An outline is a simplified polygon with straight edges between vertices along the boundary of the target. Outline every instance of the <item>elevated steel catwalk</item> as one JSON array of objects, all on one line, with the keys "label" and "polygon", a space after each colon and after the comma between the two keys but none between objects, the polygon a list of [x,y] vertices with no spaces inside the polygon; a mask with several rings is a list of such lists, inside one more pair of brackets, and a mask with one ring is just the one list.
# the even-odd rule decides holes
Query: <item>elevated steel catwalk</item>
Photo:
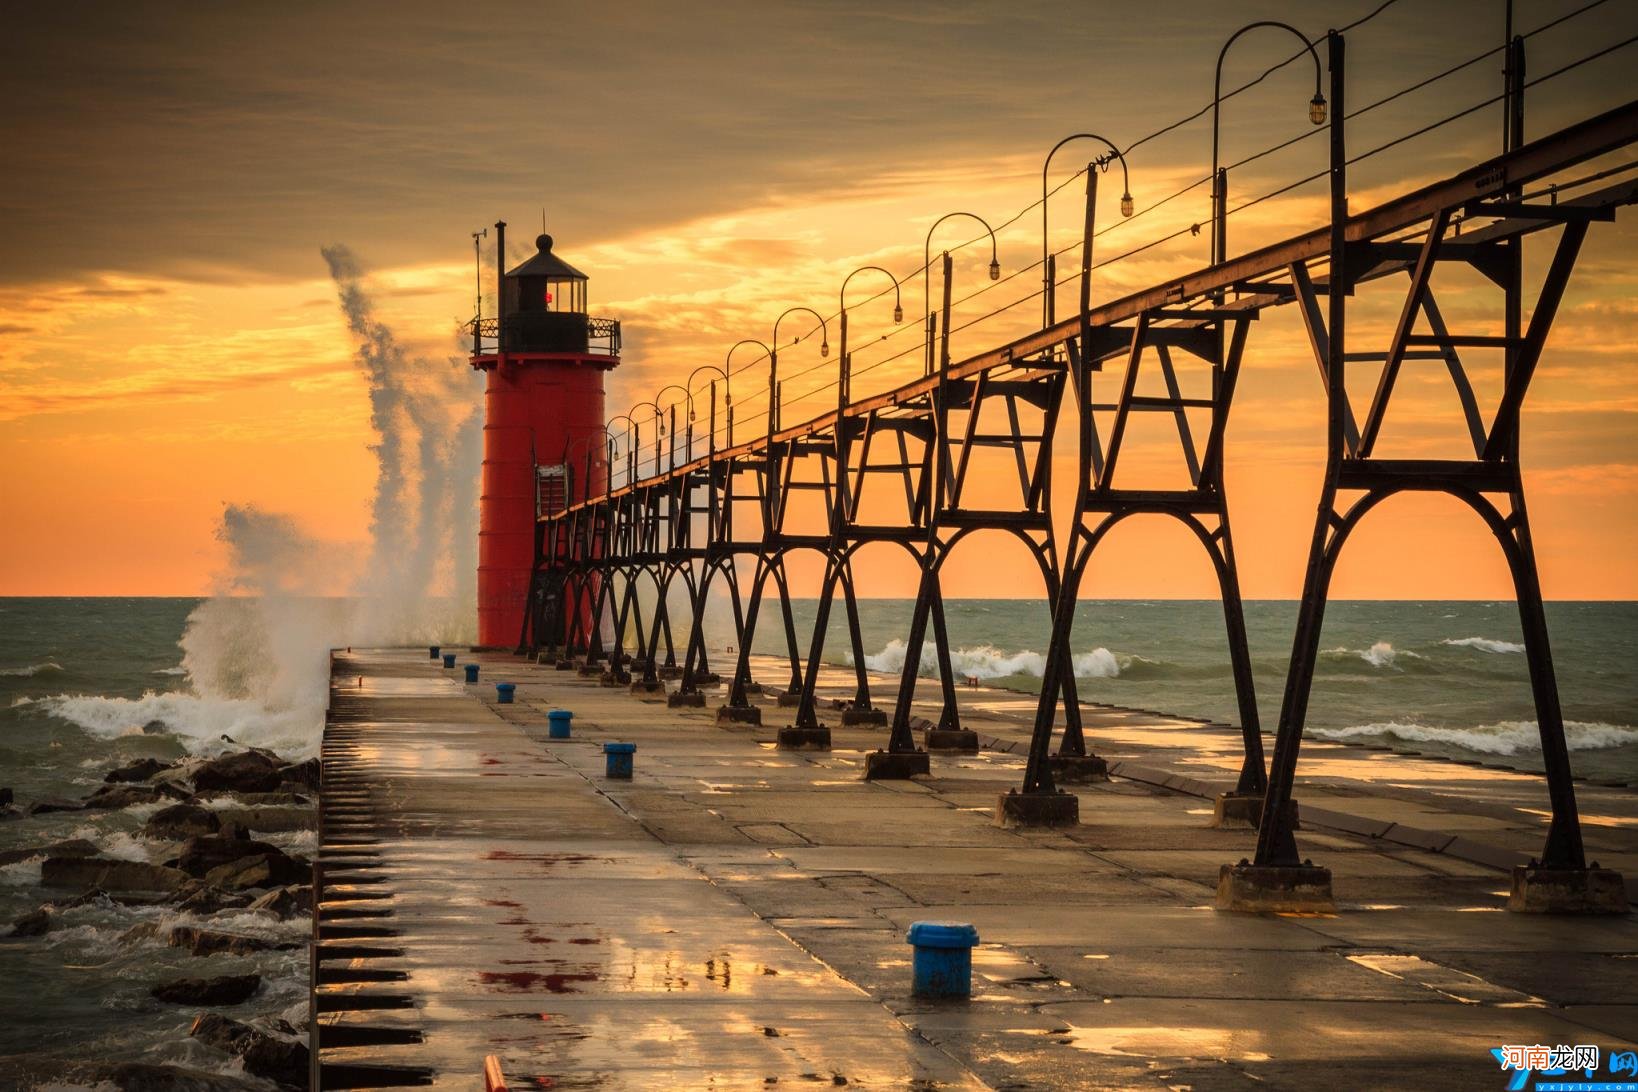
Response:
[{"label": "elevated steel catwalk", "polygon": [[[851,722],[881,720],[870,699],[853,590],[852,559],[868,543],[898,544],[917,563],[922,577],[888,747],[870,757],[868,777],[903,777],[929,768],[908,711],[929,625],[944,699],[939,722],[924,724],[923,744],[963,746],[939,576],[951,549],[976,530],[1001,530],[1023,541],[1040,568],[1053,625],[1025,784],[997,804],[1002,822],[1074,823],[1077,804],[1057,783],[1101,777],[1103,763],[1086,748],[1069,661],[1075,598],[1092,553],[1115,524],[1138,515],[1164,515],[1185,523],[1207,551],[1220,583],[1245,749],[1237,794],[1220,803],[1218,820],[1261,822],[1256,862],[1224,872],[1223,906],[1246,907],[1266,890],[1328,892],[1329,876],[1297,855],[1291,793],[1332,567],[1352,527],[1383,499],[1404,491],[1445,492],[1473,508],[1498,538],[1516,585],[1553,813],[1541,867],[1515,878],[1517,902],[1575,901],[1608,881],[1586,868],[1518,461],[1519,413],[1587,230],[1638,199],[1638,179],[1546,204],[1524,196],[1526,187],[1638,141],[1638,101],[1626,104],[1358,214],[1347,214],[1341,38],[1332,34],[1331,223],[1099,306],[1089,305],[1097,171],[1088,172],[1078,312],[1070,319],[957,362],[949,359],[948,257],[934,373],[780,430],[728,447],[654,473],[540,519],[534,599],[521,644],[555,650],[564,665],[658,692],[663,675],[682,678],[673,704],[704,704],[703,608],[712,582],[724,579],[733,607],[738,657],[720,718],[755,720],[749,655],[766,592],[778,594],[791,675],[779,704],[796,708],[782,746],[829,746],[813,693],[833,598],[842,592],[858,671],[858,693],[838,711]],[[1327,466],[1272,762],[1266,770],[1223,480],[1227,422],[1252,323],[1265,308],[1298,305],[1327,396]],[[1405,363],[1434,361],[1450,374],[1473,457],[1453,460],[1385,459],[1375,453]],[[1185,488],[1124,488],[1116,476],[1139,414],[1173,422]],[[1475,271],[1496,288],[1497,333],[1452,332],[1436,302],[1435,271],[1451,265]],[[1404,275],[1409,284],[1389,343],[1353,351],[1345,324],[1349,298],[1363,285]],[[799,549],[822,554],[826,568],[804,670],[784,560]],[[978,507],[966,490],[975,451],[997,449],[1017,467],[1017,502],[1005,507]],[[1054,519],[1051,452],[1072,397],[1079,453],[1072,519]],[[1481,415],[1462,354],[1488,350],[1503,353],[1503,391],[1492,417]],[[1525,293],[1523,241],[1540,235],[1554,253],[1540,289]],[[1361,414],[1349,398],[1346,364],[1361,360],[1382,366]],[[667,599],[680,580],[692,614],[679,665]],[[755,568],[742,604],[737,564]],[[1107,361],[1120,383],[1092,389]],[[652,615],[645,623],[639,585],[653,589]]]}]

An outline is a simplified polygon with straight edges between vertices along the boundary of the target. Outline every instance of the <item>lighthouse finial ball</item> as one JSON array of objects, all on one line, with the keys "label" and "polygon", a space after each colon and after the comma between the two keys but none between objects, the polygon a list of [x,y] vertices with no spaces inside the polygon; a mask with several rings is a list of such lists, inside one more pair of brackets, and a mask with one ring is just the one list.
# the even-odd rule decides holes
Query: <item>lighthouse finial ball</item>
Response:
[{"label": "lighthouse finial ball", "polygon": [[553,238],[550,234],[542,233],[536,238],[537,249],[543,253],[547,253],[551,251],[554,242]]}]

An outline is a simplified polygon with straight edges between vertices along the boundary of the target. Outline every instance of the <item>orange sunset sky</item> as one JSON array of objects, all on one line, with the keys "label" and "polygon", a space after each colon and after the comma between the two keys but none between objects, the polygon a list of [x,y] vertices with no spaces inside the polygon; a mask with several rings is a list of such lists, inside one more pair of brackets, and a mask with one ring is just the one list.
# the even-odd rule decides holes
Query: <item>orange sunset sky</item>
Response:
[{"label": "orange sunset sky", "polygon": [[[226,503],[287,515],[317,539],[347,545],[365,538],[374,470],[367,392],[320,248],[340,242],[360,257],[379,316],[448,389],[454,418],[481,396],[454,331],[473,314],[473,232],[506,218],[514,263],[529,254],[543,212],[560,254],[590,274],[591,312],[623,321],[627,353],[608,383],[610,416],[751,336],[767,340],[774,315],[794,304],[833,314],[842,277],[863,263],[883,264],[905,280],[906,325],[895,334],[888,301],[852,305],[859,370],[915,342],[923,233],[941,213],[969,209],[999,226],[1039,198],[1041,158],[1059,137],[1088,128],[1125,145],[1209,103],[1217,48],[1251,18],[1287,19],[1313,38],[1369,14],[1381,0],[893,5],[817,1],[792,3],[568,5],[298,4],[243,6],[56,5],[29,10],[6,35],[0,90],[8,153],[0,209],[0,595],[189,595],[209,593],[225,559],[215,532]],[[1524,455],[1545,594],[1557,599],[1638,598],[1638,258],[1638,209],[1593,228],[1526,408]],[[1229,435],[1228,481],[1245,594],[1276,599],[1298,594],[1322,462],[1323,402],[1311,355],[1291,307],[1255,323]],[[1479,521],[1452,500],[1398,500],[1367,521],[1344,557],[1333,594],[1353,598],[1510,598],[1503,559]],[[1349,34],[1350,105],[1361,106],[1500,45],[1502,0],[1400,1]],[[1088,595],[1216,596],[1208,563],[1182,529],[1138,524],[1117,533],[1094,567]],[[1354,167],[1349,186],[1359,209],[1498,152],[1501,109],[1494,105]],[[1312,64],[1286,66],[1223,107],[1225,162],[1307,130]],[[1622,49],[1529,90],[1526,134],[1533,137],[1630,99],[1635,49]],[[1349,149],[1363,151],[1499,92],[1499,54],[1352,123]],[[1210,150],[1209,114],[1132,152],[1131,193],[1142,210],[1206,175]],[[1541,75],[1638,32],[1638,5],[1614,0],[1528,39],[1529,73]],[[1386,435],[1400,455],[1453,452],[1455,401],[1443,371],[1410,364],[1405,410]],[[1033,270],[958,308],[955,323],[1024,301],[955,337],[958,359],[1025,332],[1040,321]],[[958,551],[946,572],[948,596],[1037,596],[1040,586],[1014,545]],[[1231,254],[1321,224],[1325,189],[1317,182],[1257,206],[1232,221]],[[1180,238],[1099,270],[1093,298],[1109,298],[1205,264],[1206,236]],[[1101,259],[1206,219],[1207,191],[1198,187],[1099,238]],[[1230,180],[1237,201],[1321,169],[1323,135],[1239,169]],[[1491,333],[1497,308],[1476,281],[1435,284],[1451,326]],[[1252,34],[1234,47],[1224,81],[1237,86],[1293,52],[1290,38]],[[1041,221],[1034,209],[999,233],[1005,275],[1039,260]],[[787,424],[824,408],[835,355],[786,389]],[[1516,0],[1514,29],[1527,32],[1584,7],[1587,0]],[[916,352],[860,375],[855,394],[885,390],[920,373]],[[1081,202],[1077,183],[1050,202],[1054,248],[1076,238]],[[986,286],[987,245],[958,251],[957,297]],[[888,565],[862,575],[867,595],[910,594],[914,574]],[[1391,322],[1395,299],[1360,294],[1356,332]],[[1084,165],[1094,146],[1082,142],[1054,162],[1054,185]],[[821,362],[807,342],[780,355],[787,376]],[[1099,224],[1117,223],[1118,178],[1105,174]],[[1474,358],[1482,405],[1495,394],[1494,363]],[[940,232],[934,251],[971,238],[971,223]],[[1539,280],[1548,244],[1529,251],[1530,284]],[[1630,148],[1587,169],[1638,159]]]}]

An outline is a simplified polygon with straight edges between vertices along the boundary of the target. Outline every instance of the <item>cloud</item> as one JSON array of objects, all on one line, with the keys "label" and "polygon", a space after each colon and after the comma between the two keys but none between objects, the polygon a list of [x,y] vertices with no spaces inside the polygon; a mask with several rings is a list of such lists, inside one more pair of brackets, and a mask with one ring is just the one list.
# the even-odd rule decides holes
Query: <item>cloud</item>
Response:
[{"label": "cloud", "polygon": [[[1218,46],[1239,21],[1219,4],[1187,0],[1127,20],[1046,0],[889,8],[853,2],[674,4],[645,0],[620,7],[541,5],[508,8],[505,35],[475,32],[469,13],[427,0],[299,7],[224,5],[145,9],[108,1],[36,9],[10,31],[8,62],[0,72],[0,117],[8,136],[7,198],[0,217],[10,253],[0,277],[14,281],[63,280],[92,270],[155,273],[202,283],[306,277],[312,249],[328,238],[351,238],[387,268],[462,254],[473,227],[546,204],[552,230],[563,240],[610,241],[703,216],[852,190],[868,196],[898,190],[930,172],[983,172],[1005,157],[1036,158],[1062,134],[1090,127],[1127,142],[1204,104]],[[1468,55],[1473,4],[1394,7],[1349,37],[1363,96],[1390,90]],[[1224,111],[1225,145],[1236,156],[1306,124],[1302,72],[1286,70]],[[1552,83],[1531,90],[1533,127],[1626,98],[1619,58],[1590,67],[1562,95]],[[1559,27],[1543,48],[1572,52],[1616,38],[1638,25],[1638,11],[1617,5]],[[1133,180],[1158,167],[1202,169],[1207,143],[1203,119],[1138,150]],[[1357,120],[1353,139],[1365,148],[1385,129],[1445,111],[1454,94],[1446,83]],[[1394,170],[1493,144],[1493,125],[1481,118],[1405,150]],[[1235,193],[1247,193],[1262,174],[1314,167],[1316,140],[1235,173]],[[1251,40],[1231,58],[1230,75],[1247,75],[1281,49]],[[1261,13],[1319,31],[1312,5],[1277,0]],[[1372,10],[1375,0],[1336,0],[1327,16],[1343,23]],[[1374,159],[1358,166],[1356,190],[1373,186]],[[543,63],[539,41],[574,43]],[[1491,70],[1466,74],[1489,94]]]}]

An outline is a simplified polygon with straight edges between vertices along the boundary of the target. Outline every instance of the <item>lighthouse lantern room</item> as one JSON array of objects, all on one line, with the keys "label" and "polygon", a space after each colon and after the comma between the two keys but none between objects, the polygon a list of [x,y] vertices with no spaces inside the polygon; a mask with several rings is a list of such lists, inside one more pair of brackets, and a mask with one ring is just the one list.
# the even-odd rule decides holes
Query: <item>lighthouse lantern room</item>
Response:
[{"label": "lighthouse lantern room", "polygon": [[[588,315],[587,276],[554,253],[551,235],[538,236],[535,255],[499,277],[495,316],[473,318],[471,366],[486,373],[484,447],[479,539],[478,638],[479,646],[512,649],[522,636],[536,557],[538,518],[603,489],[606,484],[603,375],[619,364],[619,323]],[[505,223],[496,224],[497,268],[505,269]]]}]

